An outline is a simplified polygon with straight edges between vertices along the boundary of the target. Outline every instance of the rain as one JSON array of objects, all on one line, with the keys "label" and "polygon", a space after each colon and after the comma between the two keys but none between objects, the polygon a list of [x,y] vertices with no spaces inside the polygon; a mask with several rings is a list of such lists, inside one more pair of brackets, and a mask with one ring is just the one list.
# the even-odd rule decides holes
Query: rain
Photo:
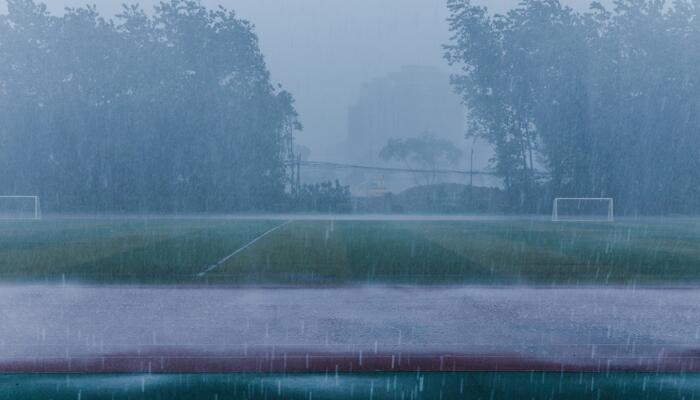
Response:
[{"label": "rain", "polygon": [[31,399],[692,399],[700,397],[700,123],[700,4],[695,0],[352,0],[135,0],[126,4],[105,0],[0,0],[0,400]]}]

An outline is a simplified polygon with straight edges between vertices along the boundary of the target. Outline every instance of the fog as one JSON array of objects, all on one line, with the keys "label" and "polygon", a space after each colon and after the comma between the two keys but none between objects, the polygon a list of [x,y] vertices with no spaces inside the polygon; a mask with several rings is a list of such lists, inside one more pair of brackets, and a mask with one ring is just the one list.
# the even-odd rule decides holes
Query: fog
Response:
[{"label": "fog", "polygon": [[[35,2],[10,0],[18,11],[4,19],[2,81],[4,160],[9,173],[0,177],[5,195],[39,195],[46,210],[86,212],[126,207],[144,212],[173,211],[186,212],[321,210],[327,212],[550,212],[554,197],[616,198],[624,214],[693,213],[697,184],[694,124],[694,43],[690,2],[671,6],[620,1],[588,4],[585,0],[481,3],[486,12],[471,3],[411,1],[224,1],[222,5],[236,14],[218,11],[216,0],[158,3],[146,0],[136,8],[121,8],[113,2],[97,2],[94,10],[69,2],[48,1],[46,14],[29,10]],[[350,197],[367,199],[350,203]]]},{"label": "fog", "polygon": [[[354,162],[367,161],[363,154],[349,154],[344,146],[348,132],[348,110],[357,100],[363,85],[397,71],[406,66],[431,66],[444,73],[446,79],[452,71],[443,58],[444,51],[442,46],[448,42],[447,10],[443,1],[421,0],[289,0],[203,0],[202,4],[211,7],[222,5],[237,12],[239,16],[253,23],[274,82],[281,84],[294,95],[304,128],[297,136],[300,143],[311,149],[311,157],[316,160],[331,161],[340,159]],[[95,4],[100,14],[112,16],[121,11],[121,3],[138,3],[149,12],[158,1],[66,0],[45,0],[49,11],[60,15],[66,7],[82,7],[86,4]],[[486,1],[482,0],[475,3],[487,6],[491,12],[502,13],[517,5],[517,0]],[[485,167],[491,154],[488,147],[476,146],[477,168]],[[587,9],[589,2],[585,0],[565,0],[561,3],[580,9]],[[6,3],[0,0],[0,13],[6,12]],[[449,102],[458,103],[460,98],[455,94]],[[461,145],[470,148],[465,140]]]},{"label": "fog", "polygon": [[600,3],[583,0],[165,0],[124,6],[105,0],[84,7],[82,1],[0,0],[0,399],[187,399],[196,398],[303,399],[544,398],[639,399],[700,398],[700,7],[700,0],[613,0]]}]

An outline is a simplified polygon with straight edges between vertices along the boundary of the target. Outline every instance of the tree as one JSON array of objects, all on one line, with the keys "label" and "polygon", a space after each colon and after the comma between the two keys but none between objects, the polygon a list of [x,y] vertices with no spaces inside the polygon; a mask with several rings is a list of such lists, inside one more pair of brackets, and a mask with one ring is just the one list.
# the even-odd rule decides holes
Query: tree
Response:
[{"label": "tree", "polygon": [[386,145],[382,148],[379,154],[380,158],[388,161],[393,160],[402,162],[410,169],[414,169],[418,167],[430,170],[427,177],[427,184],[435,183],[437,176],[437,170],[444,165],[457,166],[462,155],[462,153],[453,142],[445,139],[439,139],[428,133],[425,133],[419,137],[402,139],[398,138],[388,140]]},{"label": "tree", "polygon": [[406,137],[415,137],[426,131],[439,133],[440,137],[451,140],[457,140],[463,136],[465,121],[465,113],[460,103],[460,97],[451,90],[449,75],[435,67],[415,66],[402,67],[383,76],[366,82],[361,86],[357,100],[348,109],[347,139],[344,147],[346,160],[358,163],[375,165],[382,160],[378,158],[378,153],[392,135],[399,132]]},{"label": "tree", "polygon": [[296,211],[331,212],[348,212],[352,209],[351,195],[349,186],[343,186],[336,179],[333,183],[329,181],[312,184],[305,184],[300,187],[295,199],[296,207]]},{"label": "tree", "polygon": [[486,138],[496,148],[495,167],[504,180],[511,208],[523,211],[548,208],[552,196],[615,197],[618,211],[633,213],[698,212],[700,197],[700,137],[696,122],[700,119],[700,70],[698,56],[700,32],[695,26],[700,9],[693,1],[679,0],[669,7],[655,0],[616,0],[612,12],[598,3],[592,3],[589,12],[578,13],[554,0],[526,0],[504,15],[490,16],[485,8],[473,5],[468,0],[448,0],[453,37],[446,49],[447,60],[463,70],[453,78],[453,85],[460,92],[472,118],[469,134]]},{"label": "tree", "polygon": [[284,200],[286,139],[296,129],[300,129],[291,94],[273,85],[251,25],[224,8],[209,10],[197,0],[172,0],[161,2],[150,16],[137,6],[126,6],[115,20],[104,20],[93,7],[68,9],[62,18],[49,15],[44,6],[31,0],[8,0],[8,14],[0,17],[0,155],[0,185],[6,193],[35,193],[41,195],[43,205],[52,210],[169,211],[230,211],[247,209],[272,208]]}]

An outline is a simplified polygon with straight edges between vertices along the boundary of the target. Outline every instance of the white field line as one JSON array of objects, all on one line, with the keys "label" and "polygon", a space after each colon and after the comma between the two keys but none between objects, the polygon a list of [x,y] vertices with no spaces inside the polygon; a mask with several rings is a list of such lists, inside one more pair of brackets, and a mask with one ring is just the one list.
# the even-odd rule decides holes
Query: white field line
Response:
[{"label": "white field line", "polygon": [[288,220],[270,229],[230,254],[226,256],[214,264],[211,265],[202,271],[197,274],[198,278],[204,276],[208,273],[219,267],[230,259],[254,244],[255,243],[260,240],[284,226],[294,221]]}]

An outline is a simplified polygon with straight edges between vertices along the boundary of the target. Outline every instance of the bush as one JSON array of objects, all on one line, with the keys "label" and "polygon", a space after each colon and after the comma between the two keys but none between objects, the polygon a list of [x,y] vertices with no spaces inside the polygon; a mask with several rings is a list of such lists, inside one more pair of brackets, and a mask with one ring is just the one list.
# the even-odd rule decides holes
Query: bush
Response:
[{"label": "bush", "polygon": [[295,197],[295,207],[297,211],[334,212],[349,212],[351,209],[351,198],[349,186],[343,186],[337,180],[333,182],[325,182],[313,184],[305,184],[301,186]]},{"label": "bush", "polygon": [[438,184],[412,187],[392,197],[392,210],[403,212],[453,213],[499,213],[505,211],[505,199],[503,191],[497,188],[480,187],[451,183]]}]

